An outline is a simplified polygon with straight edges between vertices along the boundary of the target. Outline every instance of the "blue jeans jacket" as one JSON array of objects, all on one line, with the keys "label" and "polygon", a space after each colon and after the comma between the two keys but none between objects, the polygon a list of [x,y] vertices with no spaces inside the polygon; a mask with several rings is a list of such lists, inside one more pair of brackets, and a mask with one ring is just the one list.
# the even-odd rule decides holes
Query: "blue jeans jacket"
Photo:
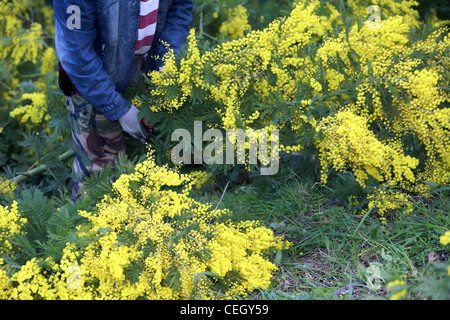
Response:
[{"label": "blue jeans jacket", "polygon": [[[135,54],[135,45],[138,35],[140,0],[54,0],[53,4],[55,20],[55,44],[57,54],[62,65],[80,94],[100,112],[111,121],[115,121],[124,115],[130,109],[131,105],[121,94],[133,77],[133,62]],[[160,41],[169,43],[176,55],[184,44],[190,29],[190,23],[192,18],[193,0],[160,0],[156,33],[152,47],[148,57],[144,72],[155,70],[162,65],[161,59],[168,49]]]}]

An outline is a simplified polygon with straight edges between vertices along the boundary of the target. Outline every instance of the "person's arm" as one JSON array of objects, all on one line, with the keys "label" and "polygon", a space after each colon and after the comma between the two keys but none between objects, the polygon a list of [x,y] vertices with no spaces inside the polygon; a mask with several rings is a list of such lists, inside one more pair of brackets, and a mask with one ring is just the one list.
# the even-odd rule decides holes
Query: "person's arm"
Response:
[{"label": "person's arm", "polygon": [[[114,84],[110,79],[104,69],[100,58],[95,51],[94,44],[97,37],[97,30],[96,26],[97,14],[97,1],[93,0],[54,0],[53,4],[55,20],[55,43],[57,54],[62,66],[81,95],[99,111],[111,121],[117,120],[126,114],[130,110],[131,104],[121,94],[117,92]],[[71,11],[72,8],[79,9],[79,16],[77,11]],[[78,21],[72,19],[79,19],[80,24],[74,23]]]},{"label": "person's arm", "polygon": [[[189,34],[190,30],[190,24],[192,20],[193,8],[193,0],[174,0],[168,11],[164,26],[160,38],[164,42],[169,44],[171,49],[173,49],[176,57],[177,55],[183,45],[185,44],[186,38]],[[160,43],[158,45],[158,56],[162,58],[168,50],[165,46]],[[162,68],[163,64],[162,60],[158,58],[157,66]]]}]

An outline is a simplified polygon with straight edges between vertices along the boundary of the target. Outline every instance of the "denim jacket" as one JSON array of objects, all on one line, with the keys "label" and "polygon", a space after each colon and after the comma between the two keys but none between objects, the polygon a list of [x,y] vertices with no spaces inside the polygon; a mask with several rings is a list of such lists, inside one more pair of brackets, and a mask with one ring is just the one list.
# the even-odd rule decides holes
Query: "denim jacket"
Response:
[{"label": "denim jacket", "polygon": [[[120,94],[130,82],[133,75],[133,62],[135,55],[135,45],[138,35],[140,0],[54,0],[53,4],[55,20],[55,43],[57,55],[62,65],[80,94],[100,112],[113,122],[130,110],[131,104]],[[175,54],[179,52],[189,32],[193,6],[193,0],[159,0],[159,7],[157,28],[151,50],[148,57],[144,72],[155,70],[162,65],[161,58],[168,50],[161,42],[168,43]]]}]

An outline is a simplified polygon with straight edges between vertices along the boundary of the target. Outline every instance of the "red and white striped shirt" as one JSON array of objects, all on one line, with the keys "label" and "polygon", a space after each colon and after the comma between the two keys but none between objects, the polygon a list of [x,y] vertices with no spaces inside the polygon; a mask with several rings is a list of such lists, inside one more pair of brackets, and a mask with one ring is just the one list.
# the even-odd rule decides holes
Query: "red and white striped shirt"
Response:
[{"label": "red and white striped shirt", "polygon": [[140,19],[138,35],[138,39],[135,46],[135,51],[136,55],[144,55],[148,53],[151,47],[155,34],[156,29],[158,12],[159,4],[159,0],[140,0]]}]

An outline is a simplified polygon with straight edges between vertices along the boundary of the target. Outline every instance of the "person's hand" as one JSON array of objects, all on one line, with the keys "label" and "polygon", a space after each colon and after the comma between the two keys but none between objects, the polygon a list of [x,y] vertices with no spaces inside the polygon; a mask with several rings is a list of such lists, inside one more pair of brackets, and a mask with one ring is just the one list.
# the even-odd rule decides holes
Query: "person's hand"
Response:
[{"label": "person's hand", "polygon": [[144,144],[149,135],[143,128],[139,119],[138,118],[139,109],[136,106],[132,105],[129,111],[125,115],[118,119],[119,122],[123,130],[136,139]]}]

